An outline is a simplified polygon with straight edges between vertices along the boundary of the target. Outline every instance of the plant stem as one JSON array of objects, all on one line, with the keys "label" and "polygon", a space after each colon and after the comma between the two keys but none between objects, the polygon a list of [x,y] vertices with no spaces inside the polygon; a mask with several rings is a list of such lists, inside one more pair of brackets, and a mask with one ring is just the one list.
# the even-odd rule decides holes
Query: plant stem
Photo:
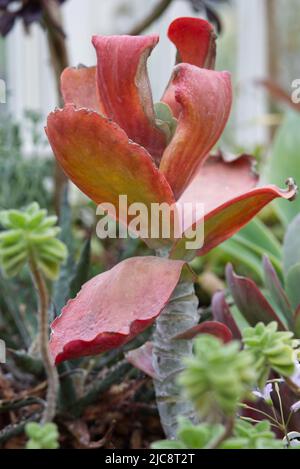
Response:
[{"label": "plant stem", "polygon": [[177,384],[177,379],[178,373],[184,368],[183,360],[192,354],[192,341],[188,340],[175,340],[174,337],[196,325],[199,319],[198,308],[198,300],[195,294],[193,284],[180,282],[176,288],[168,304],[156,321],[156,327],[153,339],[153,364],[157,377],[154,383],[158,408],[162,425],[168,439],[176,437],[178,415],[183,416],[195,421],[195,411],[191,403],[186,400],[181,394]]},{"label": "plant stem", "polygon": [[214,441],[209,449],[218,449],[221,444],[229,438],[232,434],[234,427],[235,421],[234,417],[232,417],[227,420],[227,421],[223,434]]},{"label": "plant stem", "polygon": [[[68,52],[65,37],[63,30],[63,22],[60,5],[57,0],[42,0],[44,15],[44,25],[47,33],[48,45],[56,83],[58,103],[61,107],[63,105],[60,87],[60,78],[63,71],[69,64]],[[67,179],[65,175],[58,164],[55,159],[55,206],[57,214],[59,213],[61,199],[64,188],[67,183]]]},{"label": "plant stem", "polygon": [[138,24],[134,27],[132,29],[128,34],[131,35],[139,35],[164,13],[170,5],[171,4],[173,0],[160,0],[158,4],[157,4],[146,18],[145,18]]},{"label": "plant stem", "polygon": [[52,421],[55,416],[57,395],[59,384],[58,374],[56,368],[53,366],[48,347],[48,311],[49,301],[48,292],[44,278],[39,269],[34,258],[34,255],[31,255],[29,263],[35,287],[36,287],[38,300],[39,328],[39,345],[41,357],[45,368],[48,384],[46,402],[46,406],[42,416],[41,423],[46,423]]}]

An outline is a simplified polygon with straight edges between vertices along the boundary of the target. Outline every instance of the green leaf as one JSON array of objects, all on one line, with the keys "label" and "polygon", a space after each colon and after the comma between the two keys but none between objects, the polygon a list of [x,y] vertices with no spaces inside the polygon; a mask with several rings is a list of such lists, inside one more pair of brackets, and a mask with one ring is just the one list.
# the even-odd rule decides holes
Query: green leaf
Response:
[{"label": "green leaf", "polygon": [[77,263],[74,275],[71,280],[70,287],[70,296],[71,298],[75,297],[84,283],[88,280],[89,276],[90,261],[91,247],[91,239],[86,240],[82,249],[78,263]]},{"label": "green leaf", "polygon": [[264,276],[261,260],[263,255],[268,255],[280,277],[282,277],[282,265],[281,267],[282,250],[280,244],[271,231],[257,216],[251,222],[232,238],[223,243],[220,248],[222,250],[231,256],[237,261],[253,271],[258,276],[260,280],[263,280]]},{"label": "green leaf", "polygon": [[285,275],[287,274],[291,267],[292,267],[300,262],[300,212],[289,225],[287,230],[285,236],[283,244],[283,264]]},{"label": "green leaf", "polygon": [[152,449],[186,449],[185,445],[179,441],[173,440],[162,440],[154,443],[151,446]]},{"label": "green leaf", "polygon": [[[282,186],[288,177],[293,177],[298,183],[300,180],[300,113],[290,111],[285,117],[281,126],[276,135],[270,157],[265,171],[265,175],[268,182]],[[275,208],[284,224],[287,226],[300,211],[300,196],[296,200],[289,204],[279,200],[274,202]]]},{"label": "green leaf", "polygon": [[286,289],[288,297],[291,303],[293,308],[296,309],[300,304],[300,263],[298,263],[289,269],[289,270],[286,277]]}]

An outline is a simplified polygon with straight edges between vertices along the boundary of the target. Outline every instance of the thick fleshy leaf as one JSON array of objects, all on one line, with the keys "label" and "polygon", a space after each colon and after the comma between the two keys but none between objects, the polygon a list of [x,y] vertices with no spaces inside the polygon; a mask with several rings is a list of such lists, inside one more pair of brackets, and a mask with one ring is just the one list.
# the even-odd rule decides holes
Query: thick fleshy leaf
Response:
[{"label": "thick fleshy leaf", "polygon": [[65,69],[61,76],[61,90],[65,104],[73,104],[77,109],[84,108],[104,114],[104,109],[101,104],[97,89],[96,80],[96,67],[88,67],[80,66],[77,68],[70,67]]},{"label": "thick fleshy leaf", "polygon": [[230,75],[226,72],[218,72],[198,68],[188,64],[178,64],[175,70],[172,82],[175,88],[176,99],[182,108],[176,131],[173,138],[163,154],[160,166],[160,170],[166,177],[170,184],[177,200],[194,177],[198,169],[220,137],[228,120],[232,101],[232,93]]},{"label": "thick fleshy leaf", "polygon": [[125,354],[125,359],[135,367],[142,371],[147,375],[155,379],[156,377],[156,373],[153,366],[152,356],[153,350],[153,346],[152,342],[148,341],[140,347],[136,349],[132,350]]},{"label": "thick fleshy leaf", "polygon": [[181,17],[174,20],[170,25],[168,31],[168,37],[173,42],[177,49],[177,63],[184,62],[202,68],[213,69],[215,64],[216,50],[216,35],[213,26],[208,21],[199,18],[185,17]]},{"label": "thick fleshy leaf", "polygon": [[52,333],[50,341],[50,351],[56,364],[64,360],[90,355],[94,355],[120,346],[126,343],[150,325],[160,313],[167,303],[181,276],[185,263],[177,260],[177,262],[150,256],[132,258],[125,260],[110,270],[95,277],[85,284],[75,299],[70,300],[63,309],[61,315],[52,323]]},{"label": "thick fleshy leaf", "polygon": [[158,163],[166,145],[166,134],[156,126],[151,90],[147,73],[146,63],[148,57],[158,41],[158,36],[152,36],[94,36],[93,41],[97,54],[97,80],[99,95],[104,107],[105,114],[120,126],[127,134],[130,139],[146,148]]},{"label": "thick fleshy leaf", "polygon": [[[110,203],[117,209],[119,205],[119,195],[127,195],[128,206],[136,202],[145,204],[148,209],[148,217],[151,218],[150,204],[156,202],[165,202],[171,205],[174,203],[173,193],[164,177],[158,170],[146,150],[130,141],[125,133],[114,123],[99,114],[85,110],[77,110],[72,106],[68,106],[61,110],[56,111],[49,116],[46,131],[51,145],[57,159],[68,176],[77,186],[97,204]],[[122,216],[121,221],[126,223]],[[153,239],[153,243],[158,241]]]},{"label": "thick fleshy leaf", "polygon": [[[242,155],[234,161],[230,163],[224,161],[222,154],[215,156],[210,156],[204,164],[199,169],[196,175],[178,200],[176,205],[184,207],[184,204],[192,204],[199,203],[203,204],[204,213],[207,214],[234,197],[236,197],[255,187],[258,182],[258,176],[254,169],[254,159],[247,155]],[[184,228],[188,230],[190,220],[184,221]]]},{"label": "thick fleshy leaf", "polygon": [[292,306],[295,310],[299,307],[300,303],[300,263],[293,265],[289,270],[286,276],[286,290],[287,294]]},{"label": "thick fleshy leaf", "polygon": [[289,224],[285,234],[283,245],[283,264],[285,276],[293,266],[300,263],[300,214],[298,214]]},{"label": "thick fleshy leaf", "polygon": [[225,343],[230,342],[233,338],[232,332],[230,330],[226,325],[220,322],[214,321],[206,321],[200,324],[199,324],[179,335],[174,338],[180,340],[185,340],[192,339],[196,337],[200,334],[209,334],[214,336],[220,339]]},{"label": "thick fleshy leaf", "polygon": [[252,327],[253,326],[260,322],[267,324],[273,321],[277,321],[279,330],[287,330],[285,325],[276,313],[272,307],[260,291],[252,279],[238,276],[234,273],[232,265],[230,263],[226,269],[226,277],[228,286],[236,305],[241,313]]},{"label": "thick fleshy leaf", "polygon": [[270,299],[275,310],[278,308],[282,313],[286,319],[291,329],[293,328],[293,311],[287,296],[283,288],[275,270],[272,264],[267,256],[263,256],[263,263],[265,278],[265,284],[270,294]]},{"label": "thick fleshy leaf", "polygon": [[[286,191],[271,185],[257,188],[245,192],[231,199],[205,214],[204,220],[199,220],[194,226],[187,230],[183,237],[176,242],[172,249],[170,257],[176,259],[184,259],[191,260],[197,255],[203,255],[232,236],[244,226],[264,207],[274,199],[281,197],[287,200],[291,200],[295,197],[297,190],[295,185],[291,184]],[[187,241],[193,241],[191,228],[196,234],[198,230],[203,231],[203,222],[204,224],[204,245],[198,249],[187,249]]]},{"label": "thick fleshy leaf", "polygon": [[[297,183],[300,179],[300,134],[299,130],[300,126],[300,113],[293,111],[289,111],[285,116],[282,124],[277,131],[265,169],[264,180],[277,184],[281,186],[286,177],[293,177]],[[287,206],[284,202],[279,200],[275,202],[275,206],[283,223],[287,226],[300,211],[300,197],[298,197],[293,204]]]},{"label": "thick fleshy leaf", "polygon": [[300,339],[300,305],[299,305],[295,312],[294,317],[294,329],[296,338]]},{"label": "thick fleshy leaf", "polygon": [[[169,39],[173,42],[177,49],[177,63],[184,62],[202,68],[213,69],[215,64],[216,50],[216,37],[213,26],[205,20],[199,18],[181,17],[173,21],[170,26],[168,32]],[[180,105],[175,98],[175,88],[171,80],[164,94],[162,101],[169,105],[172,110],[175,117],[179,116],[181,109]]]},{"label": "thick fleshy leaf", "polygon": [[232,333],[234,339],[241,340],[242,335],[238,326],[234,318],[226,301],[225,294],[223,290],[214,294],[212,301],[212,312],[214,320],[220,322],[224,324],[229,328]]}]

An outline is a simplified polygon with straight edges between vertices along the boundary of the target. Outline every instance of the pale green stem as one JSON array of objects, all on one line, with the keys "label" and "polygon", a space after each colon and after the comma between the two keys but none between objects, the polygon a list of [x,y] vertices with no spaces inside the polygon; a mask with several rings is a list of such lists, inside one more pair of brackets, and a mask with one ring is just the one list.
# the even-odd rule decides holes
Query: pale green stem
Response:
[{"label": "pale green stem", "polygon": [[194,421],[195,419],[195,410],[190,402],[183,397],[177,382],[178,373],[184,369],[183,359],[192,355],[192,340],[176,340],[174,337],[196,325],[199,321],[198,304],[198,300],[195,294],[193,283],[182,282],[178,284],[168,304],[160,315],[156,321],[156,327],[153,338],[153,364],[157,378],[154,382],[157,404],[162,426],[167,437],[173,439],[176,437],[177,425],[177,420],[179,416],[184,416]]}]

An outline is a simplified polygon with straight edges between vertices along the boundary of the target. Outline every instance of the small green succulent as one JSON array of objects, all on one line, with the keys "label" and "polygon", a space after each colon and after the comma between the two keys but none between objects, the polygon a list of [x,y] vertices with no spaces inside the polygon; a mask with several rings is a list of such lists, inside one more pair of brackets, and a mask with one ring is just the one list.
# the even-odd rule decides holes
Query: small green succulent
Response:
[{"label": "small green succulent", "polygon": [[215,424],[203,423],[196,426],[186,419],[180,417],[176,440],[164,440],[156,442],[152,445],[152,449],[208,449],[217,447],[217,449],[284,449],[284,441],[276,439],[275,435],[271,430],[269,421],[263,421],[255,425],[249,423],[238,419],[235,422],[233,433],[230,437],[218,444],[222,439],[222,435],[226,434],[225,427],[221,424]]},{"label": "small green succulent", "polygon": [[39,424],[35,422],[31,422],[26,425],[25,430],[26,434],[29,438],[26,444],[26,449],[56,449],[60,446],[58,442],[59,435],[57,427],[54,423],[47,423],[43,425]]},{"label": "small green succulent", "polygon": [[299,341],[295,339],[292,332],[277,330],[278,325],[275,321],[266,325],[259,323],[254,327],[244,329],[243,334],[243,342],[246,350],[252,353],[255,359],[256,368],[258,373],[258,387],[263,388],[271,370],[272,369],[284,377],[292,376],[295,370],[296,349],[299,345]]},{"label": "small green succulent", "polygon": [[151,445],[153,449],[209,449],[217,439],[223,434],[225,430],[223,424],[212,424],[206,423],[195,425],[187,419],[182,417],[178,419],[177,440],[164,440],[156,442]]},{"label": "small green succulent", "polygon": [[271,430],[270,422],[264,420],[255,425],[245,421],[237,420],[234,429],[232,437],[223,442],[220,448],[223,449],[284,449],[284,441],[276,439],[275,434]]},{"label": "small green succulent", "polygon": [[257,376],[253,362],[253,355],[247,351],[240,350],[240,344],[237,340],[224,345],[218,338],[208,335],[202,335],[195,340],[193,357],[187,358],[185,362],[186,368],[181,374],[179,378],[179,383],[183,386],[186,397],[192,401],[199,414],[203,418],[214,415],[217,419],[217,415],[225,414],[229,416],[234,415],[239,401],[249,395],[251,388],[255,385]]},{"label": "small green succulent", "polygon": [[56,226],[57,220],[57,216],[48,216],[47,210],[41,209],[35,201],[24,210],[6,210],[0,212],[0,224],[6,229],[0,233],[0,264],[5,275],[9,277],[13,277],[19,273],[26,263],[33,259],[45,276],[51,279],[55,279],[59,272],[59,266],[65,259],[67,255],[67,251],[66,247],[61,241],[56,238],[61,229]]}]

